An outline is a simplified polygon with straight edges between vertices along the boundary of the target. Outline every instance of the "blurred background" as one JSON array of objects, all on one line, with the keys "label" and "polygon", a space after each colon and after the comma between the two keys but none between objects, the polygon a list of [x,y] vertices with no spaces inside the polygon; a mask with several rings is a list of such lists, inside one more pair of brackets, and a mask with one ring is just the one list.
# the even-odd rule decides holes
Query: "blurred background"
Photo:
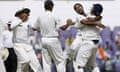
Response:
[{"label": "blurred background", "polygon": [[[103,18],[102,23],[106,25],[107,27],[100,32],[101,39],[99,43],[98,51],[96,57],[96,62],[98,65],[101,71],[102,72],[120,72],[120,26],[119,22],[120,10],[120,0],[101,0],[103,1],[97,0],[93,0],[95,1],[89,0],[81,0],[83,1],[76,0],[70,1],[72,0],[54,0],[55,5],[53,13],[54,12],[55,16],[56,15],[59,19],[60,17],[61,23],[65,24],[67,18],[70,18],[74,20],[74,15],[75,13],[73,9],[73,5],[76,3],[80,3],[82,4],[84,8],[86,13],[89,13],[91,8],[93,4],[98,3],[102,4],[104,9],[102,14]],[[13,18],[16,11],[22,8],[26,7],[31,9],[30,20],[32,25],[35,22],[37,17],[44,12],[43,6],[44,2],[44,0],[0,0],[0,18],[3,22],[5,24]],[[73,27],[71,27],[65,31],[63,31],[59,29],[58,31],[60,35],[61,43],[63,50],[70,44],[70,40],[68,40],[72,37],[75,38],[76,33],[76,29]],[[40,33],[37,32],[33,33],[30,28],[31,35],[30,33],[31,39],[31,43],[33,47],[34,48],[35,48],[36,53],[39,57],[40,63],[42,63],[41,59],[42,57],[41,53],[38,53],[37,48],[42,46],[39,46],[40,42]],[[66,67],[67,67],[68,71],[69,72],[74,72],[74,71],[71,65],[72,65],[72,63],[68,63]],[[53,64],[51,68],[52,72],[56,72],[56,70],[54,64]],[[32,35],[36,36],[37,37],[33,39]]]}]

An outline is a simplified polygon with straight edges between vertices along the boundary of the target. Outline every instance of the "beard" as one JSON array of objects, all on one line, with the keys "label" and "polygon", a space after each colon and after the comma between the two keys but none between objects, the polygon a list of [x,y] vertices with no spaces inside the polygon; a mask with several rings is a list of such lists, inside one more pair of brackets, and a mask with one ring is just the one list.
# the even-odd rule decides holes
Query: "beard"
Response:
[{"label": "beard", "polygon": [[78,12],[78,14],[84,14],[84,12]]},{"label": "beard", "polygon": [[84,14],[84,11],[77,11],[78,14]]}]

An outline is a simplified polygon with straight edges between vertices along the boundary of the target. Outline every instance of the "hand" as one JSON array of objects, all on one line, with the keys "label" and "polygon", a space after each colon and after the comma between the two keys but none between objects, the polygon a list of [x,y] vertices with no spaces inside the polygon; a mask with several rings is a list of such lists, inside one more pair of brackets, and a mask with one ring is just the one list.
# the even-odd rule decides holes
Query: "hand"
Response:
[{"label": "hand", "polygon": [[42,54],[40,52],[37,56],[38,60],[41,60],[42,58]]},{"label": "hand", "polygon": [[66,25],[74,25],[76,23],[71,20],[73,19],[67,19],[66,23],[68,24]]},{"label": "hand", "polygon": [[105,28],[106,27],[102,24],[96,24],[97,26],[101,28]]}]

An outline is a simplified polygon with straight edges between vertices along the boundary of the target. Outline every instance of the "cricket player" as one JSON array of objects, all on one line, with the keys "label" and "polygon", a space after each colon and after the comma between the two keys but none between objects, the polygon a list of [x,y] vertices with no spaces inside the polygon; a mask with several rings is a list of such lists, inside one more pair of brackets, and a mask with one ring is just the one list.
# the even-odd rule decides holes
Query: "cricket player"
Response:
[{"label": "cricket player", "polygon": [[[84,13],[83,8],[81,4],[77,4],[73,7],[75,7],[75,11],[82,16],[80,16],[81,18],[82,19],[78,20],[80,22],[79,25],[82,25],[82,28],[80,29],[82,38],[82,43],[77,54],[76,59],[74,64],[75,72],[84,72],[84,67],[88,66],[91,70],[93,72],[99,72],[99,70],[96,65],[95,61],[96,57],[96,52],[98,47],[99,39],[100,39],[99,34],[100,29],[98,28],[102,27],[100,28],[104,28],[104,26],[105,25],[101,24],[101,16],[100,16],[102,12],[103,8],[102,9],[102,5],[98,4],[94,4],[92,9],[91,12],[92,18],[91,16],[87,18],[87,15]],[[74,46],[73,44],[73,49],[77,47],[75,47],[74,48],[75,44]]]},{"label": "cricket player", "polygon": [[41,69],[41,67],[38,60],[32,47],[29,42],[29,39],[28,28],[30,24],[28,20],[29,19],[30,9],[26,8],[22,8],[24,9],[19,10],[15,13],[15,17],[11,22],[11,28],[13,31],[13,39],[14,49],[17,56],[18,62],[18,67],[17,72],[26,72],[29,70],[26,68],[29,64],[30,66],[34,72],[42,72]]},{"label": "cricket player", "polygon": [[16,72],[17,68],[17,57],[15,53],[13,48],[13,44],[12,40],[13,34],[10,27],[10,24],[7,24],[7,30],[5,30],[3,31],[1,36],[1,40],[3,47],[3,48],[7,49],[9,53],[8,57],[5,61],[4,64],[5,62],[6,72]]},{"label": "cricket player", "polygon": [[51,72],[51,66],[52,62],[51,61],[53,60],[56,66],[57,70],[57,72],[65,72],[65,59],[63,55],[63,53],[60,42],[59,37],[58,31],[56,31],[60,28],[65,29],[70,25],[68,24],[64,25],[60,24],[60,20],[57,19],[52,13],[53,7],[54,5],[52,1],[50,0],[46,0],[44,4],[45,12],[46,13],[41,14],[38,18],[36,22],[33,27],[35,29],[40,31],[41,33],[42,48],[43,62],[43,68],[44,72]]},{"label": "cricket player", "polygon": [[1,19],[0,22],[0,36],[5,28],[5,25]]},{"label": "cricket player", "polygon": [[[4,24],[0,19],[0,72],[6,72],[4,64],[4,61],[3,57],[5,57],[5,53],[3,56],[3,52],[6,53],[3,49],[3,46],[1,40],[1,35],[3,30],[4,32]],[[8,53],[7,52],[7,54],[8,54]]]},{"label": "cricket player", "polygon": [[[1,54],[0,55],[0,69],[1,67],[0,72],[6,72],[3,59],[1,58]],[[0,49],[0,54],[1,52],[1,51]]]}]

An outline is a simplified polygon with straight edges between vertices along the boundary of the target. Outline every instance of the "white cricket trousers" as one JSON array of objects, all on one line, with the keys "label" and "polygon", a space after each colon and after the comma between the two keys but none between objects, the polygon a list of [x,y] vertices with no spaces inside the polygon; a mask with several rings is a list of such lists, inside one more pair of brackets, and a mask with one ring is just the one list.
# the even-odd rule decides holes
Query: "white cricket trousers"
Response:
[{"label": "white cricket trousers", "polygon": [[99,72],[99,70],[93,70],[96,69],[97,65],[96,67],[96,54],[98,46],[98,44],[94,44],[93,41],[89,40],[83,40],[83,43],[80,48],[76,57],[76,59],[74,63],[74,66],[75,72],[83,72],[83,67],[87,66],[88,67],[94,67],[92,72]]},{"label": "white cricket trousers", "polygon": [[30,65],[30,66],[34,72],[42,72],[42,70],[39,62],[35,54],[34,50],[33,50],[31,45],[27,44],[19,43],[14,43],[14,49],[17,56],[18,62],[17,72],[25,72],[29,71],[25,69],[24,66],[29,65]]},{"label": "white cricket trousers", "polygon": [[1,55],[0,57],[0,72],[6,72],[3,60],[1,59]]},{"label": "white cricket trousers", "polygon": [[67,52],[69,59],[74,59],[72,60],[76,59],[76,56],[82,44],[82,37],[77,35],[75,39],[73,41],[71,45],[69,50]]},{"label": "white cricket trousers", "polygon": [[0,72],[6,72],[5,65],[4,66],[4,61],[8,58],[9,54],[8,50],[6,49],[8,48],[2,48],[4,49],[0,49]]},{"label": "white cricket trousers", "polygon": [[57,72],[65,72],[65,61],[62,50],[59,38],[55,37],[57,38],[42,38],[42,54],[43,58],[42,56],[43,62],[43,72],[51,72],[51,68],[52,60],[53,60],[56,66],[57,70]]}]

